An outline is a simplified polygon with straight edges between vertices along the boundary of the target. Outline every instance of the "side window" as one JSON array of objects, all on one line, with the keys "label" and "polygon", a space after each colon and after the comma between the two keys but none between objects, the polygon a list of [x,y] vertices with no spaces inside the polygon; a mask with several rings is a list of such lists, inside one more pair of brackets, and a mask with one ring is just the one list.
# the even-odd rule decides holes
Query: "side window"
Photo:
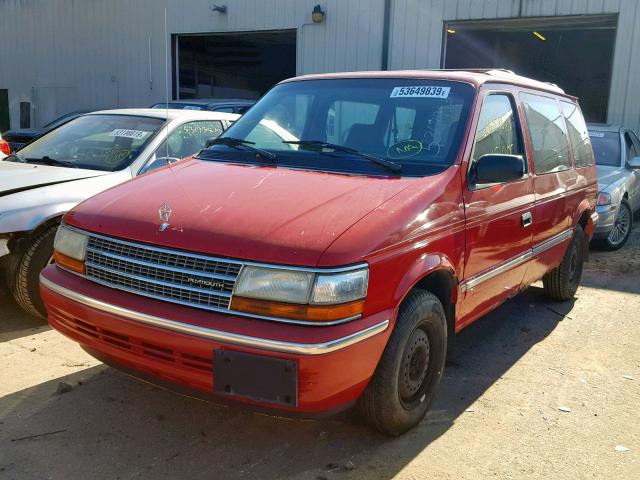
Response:
[{"label": "side window", "polygon": [[523,101],[528,130],[530,135],[534,153],[534,166],[536,174],[551,173],[568,169],[571,167],[569,155],[569,146],[562,116],[557,103],[554,99],[527,93],[520,93]]},{"label": "side window", "polygon": [[213,111],[227,113],[235,113],[234,111],[234,107],[213,107],[215,108],[211,109]]},{"label": "side window", "polygon": [[203,148],[207,140],[218,136],[224,131],[221,121],[211,120],[213,121],[196,121],[186,123],[176,128],[161,144],[155,152],[156,157],[169,157],[182,159],[196,153]]},{"label": "side window", "polygon": [[636,155],[636,156],[640,156],[640,141],[633,131],[629,131],[629,135],[630,135],[635,146],[637,154]]},{"label": "side window", "polygon": [[472,160],[474,162],[484,155],[489,154],[500,154],[519,155],[523,154],[513,105],[509,96],[504,94],[491,94],[484,99],[478,123],[474,144]]},{"label": "side window", "polygon": [[577,105],[570,102],[560,101],[566,122],[569,139],[572,149],[576,167],[585,167],[593,165],[594,161],[588,130],[581,112]]}]

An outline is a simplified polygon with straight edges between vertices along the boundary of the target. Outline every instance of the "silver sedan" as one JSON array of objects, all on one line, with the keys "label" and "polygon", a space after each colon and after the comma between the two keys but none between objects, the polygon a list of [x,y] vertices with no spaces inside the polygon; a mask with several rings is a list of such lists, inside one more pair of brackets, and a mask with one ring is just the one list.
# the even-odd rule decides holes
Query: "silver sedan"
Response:
[{"label": "silver sedan", "polygon": [[588,129],[595,156],[599,181],[599,192],[597,200],[597,210],[599,217],[593,241],[595,245],[607,250],[617,250],[625,244],[631,232],[633,221],[633,213],[640,208],[640,141],[633,131],[617,125],[589,124]]},{"label": "silver sedan", "polygon": [[30,314],[44,316],[44,307],[39,295],[39,272],[52,258],[54,236],[63,214],[85,199],[136,176],[194,154],[203,148],[207,140],[221,134],[240,115],[227,113],[183,110],[143,109],[96,111],[79,117],[55,129],[0,161],[0,279],[4,277],[17,302]]}]

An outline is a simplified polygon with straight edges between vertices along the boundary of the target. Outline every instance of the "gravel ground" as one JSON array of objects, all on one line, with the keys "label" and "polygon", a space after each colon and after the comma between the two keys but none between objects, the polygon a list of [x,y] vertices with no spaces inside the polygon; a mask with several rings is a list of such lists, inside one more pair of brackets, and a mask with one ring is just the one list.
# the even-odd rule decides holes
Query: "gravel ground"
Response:
[{"label": "gravel ground", "polygon": [[92,359],[77,346],[40,322],[23,314],[7,297],[0,297],[0,479],[122,479],[145,478],[374,479],[409,478],[460,479],[494,478],[611,479],[640,479],[640,224],[636,222],[635,234],[625,248],[615,253],[593,252],[574,302],[554,303],[543,298],[540,286],[534,286],[460,334],[456,360],[447,367],[438,399],[422,424],[401,438],[389,439],[362,426],[353,412],[325,421],[295,421],[264,416],[234,408],[221,407],[174,394],[135,380]]}]

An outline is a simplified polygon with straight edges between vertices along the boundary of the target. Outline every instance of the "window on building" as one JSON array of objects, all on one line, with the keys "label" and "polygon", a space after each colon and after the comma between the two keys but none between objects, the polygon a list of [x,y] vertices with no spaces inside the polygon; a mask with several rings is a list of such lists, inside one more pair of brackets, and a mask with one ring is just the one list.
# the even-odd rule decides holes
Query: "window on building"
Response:
[{"label": "window on building", "polygon": [[486,97],[483,103],[478,123],[473,153],[473,161],[477,161],[482,156],[488,154],[499,154],[522,155],[522,149],[512,102],[509,96],[502,94],[493,94]]},{"label": "window on building", "polygon": [[581,112],[576,104],[569,102],[562,101],[561,103],[564,116],[566,120],[566,125],[568,130],[570,142],[576,167],[584,167],[593,165],[593,155],[587,127]]},{"label": "window on building", "polygon": [[527,125],[534,152],[534,166],[536,174],[545,174],[565,170],[571,167],[569,155],[569,146],[562,116],[558,105],[555,99],[532,94],[524,93],[520,95],[523,101]]}]

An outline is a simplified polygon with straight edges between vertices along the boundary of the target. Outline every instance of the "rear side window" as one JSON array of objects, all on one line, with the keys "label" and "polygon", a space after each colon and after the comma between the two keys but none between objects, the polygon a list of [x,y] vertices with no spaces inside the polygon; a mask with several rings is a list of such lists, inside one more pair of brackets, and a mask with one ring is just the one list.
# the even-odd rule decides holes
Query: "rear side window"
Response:
[{"label": "rear side window", "polygon": [[560,103],[564,114],[569,135],[569,139],[572,149],[576,168],[585,167],[593,165],[593,155],[587,127],[580,110],[576,104],[569,102],[561,101]]},{"label": "rear side window", "polygon": [[633,141],[629,132],[625,132],[625,142],[627,146],[627,156],[626,160],[628,161],[640,155]]},{"label": "rear side window", "polygon": [[527,93],[521,93],[529,133],[534,153],[534,166],[536,174],[552,173],[570,168],[569,148],[562,115],[557,103],[554,99]]},{"label": "rear side window", "polygon": [[477,160],[485,154],[498,154],[521,155],[522,151],[513,105],[509,96],[502,94],[491,94],[485,98],[480,112],[473,153],[473,161]]}]

